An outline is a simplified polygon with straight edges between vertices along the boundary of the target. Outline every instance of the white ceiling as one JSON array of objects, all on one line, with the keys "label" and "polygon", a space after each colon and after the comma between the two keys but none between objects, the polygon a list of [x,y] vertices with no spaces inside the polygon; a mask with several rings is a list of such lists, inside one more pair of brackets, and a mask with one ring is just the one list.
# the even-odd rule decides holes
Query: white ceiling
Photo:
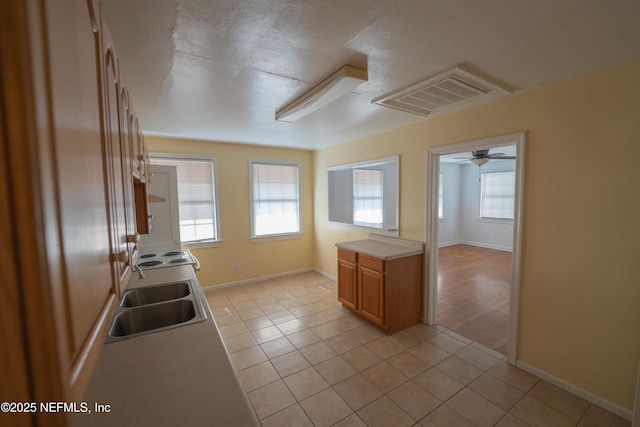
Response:
[{"label": "white ceiling", "polygon": [[[640,58],[640,0],[393,0],[103,0],[103,8],[120,62],[123,79],[128,86],[144,131],[148,134],[308,149],[318,149],[405,125],[425,118],[370,104],[373,98],[466,63],[523,91],[597,69]],[[275,122],[276,111],[346,64],[367,69],[370,80],[331,104],[294,123]]]}]

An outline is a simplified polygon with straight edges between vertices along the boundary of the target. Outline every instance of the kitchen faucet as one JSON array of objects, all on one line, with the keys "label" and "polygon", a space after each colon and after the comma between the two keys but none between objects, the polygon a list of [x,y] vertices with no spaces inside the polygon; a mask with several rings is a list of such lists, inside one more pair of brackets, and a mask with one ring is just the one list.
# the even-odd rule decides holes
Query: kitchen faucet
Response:
[{"label": "kitchen faucet", "polygon": [[139,265],[135,265],[133,266],[134,272],[137,268],[138,272],[138,278],[140,279],[144,279],[145,277],[144,273],[142,269]]}]

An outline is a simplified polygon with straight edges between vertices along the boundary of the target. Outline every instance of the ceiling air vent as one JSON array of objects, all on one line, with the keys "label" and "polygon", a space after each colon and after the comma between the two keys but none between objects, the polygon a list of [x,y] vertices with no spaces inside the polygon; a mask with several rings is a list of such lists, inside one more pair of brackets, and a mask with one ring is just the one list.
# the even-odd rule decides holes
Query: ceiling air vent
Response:
[{"label": "ceiling air vent", "polygon": [[372,103],[423,116],[427,116],[450,111],[466,106],[491,100],[511,93],[512,89],[506,85],[481,76],[460,65],[454,69],[405,88],[396,92],[374,99]]}]

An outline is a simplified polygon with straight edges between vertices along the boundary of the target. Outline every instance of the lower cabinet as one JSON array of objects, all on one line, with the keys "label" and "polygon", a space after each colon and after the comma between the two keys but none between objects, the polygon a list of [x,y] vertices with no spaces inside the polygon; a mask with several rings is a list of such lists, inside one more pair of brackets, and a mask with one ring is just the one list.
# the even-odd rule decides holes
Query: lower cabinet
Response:
[{"label": "lower cabinet", "polygon": [[359,312],[364,317],[380,326],[385,327],[385,276],[383,272],[374,270],[360,265],[358,268],[358,292],[360,299]]},{"label": "lower cabinet", "polygon": [[338,299],[344,306],[383,329],[388,333],[392,334],[420,322],[422,309],[422,255],[417,255],[385,260],[338,248]]},{"label": "lower cabinet", "polygon": [[338,257],[338,300],[346,307],[353,310],[356,310],[357,304],[357,284],[356,253],[351,252],[340,249],[338,249],[339,256]]}]

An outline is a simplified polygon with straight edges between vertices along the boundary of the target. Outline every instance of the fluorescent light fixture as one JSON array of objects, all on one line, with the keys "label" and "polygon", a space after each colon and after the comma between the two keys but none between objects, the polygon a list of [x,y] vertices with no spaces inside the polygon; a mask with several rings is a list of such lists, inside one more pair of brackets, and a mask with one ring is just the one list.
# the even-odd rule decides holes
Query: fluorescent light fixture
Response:
[{"label": "fluorescent light fixture", "polygon": [[366,70],[346,65],[306,93],[283,108],[276,112],[276,121],[293,122],[311,113],[337,99],[353,89],[362,83],[368,80],[368,74]]}]

